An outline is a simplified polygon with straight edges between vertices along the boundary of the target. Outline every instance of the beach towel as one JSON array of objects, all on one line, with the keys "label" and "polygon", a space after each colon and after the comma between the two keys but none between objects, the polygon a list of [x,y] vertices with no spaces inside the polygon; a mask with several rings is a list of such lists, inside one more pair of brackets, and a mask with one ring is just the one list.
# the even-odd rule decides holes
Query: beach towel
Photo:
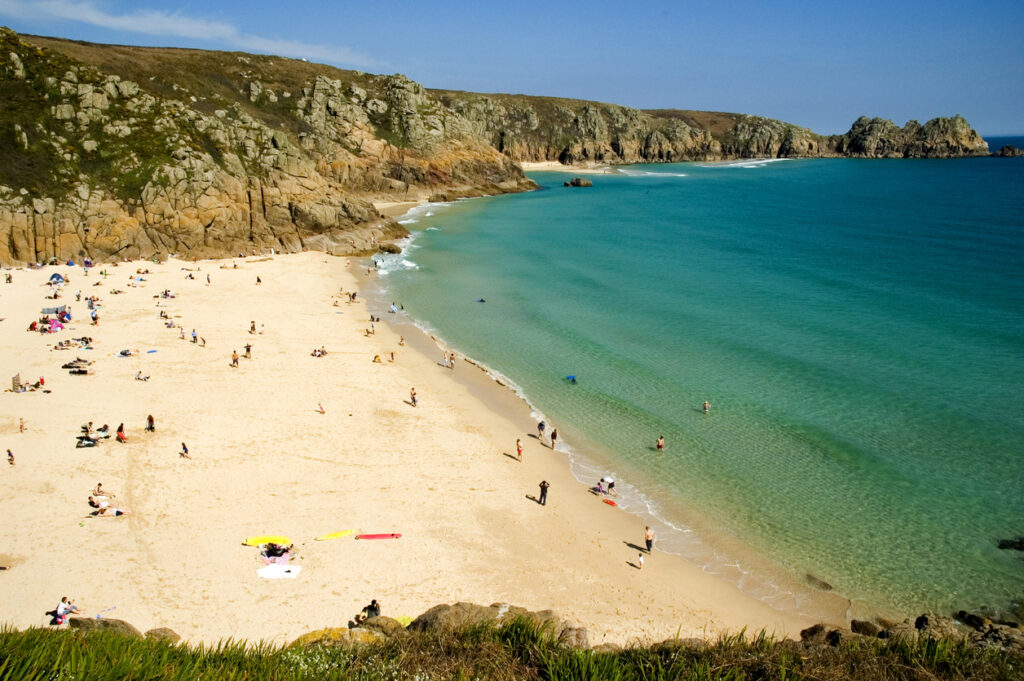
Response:
[{"label": "beach towel", "polygon": [[291,557],[291,552],[287,552],[279,556],[270,557],[261,552],[260,558],[264,564],[270,565],[273,564],[287,564]]},{"label": "beach towel", "polygon": [[302,569],[302,566],[296,565],[291,565],[271,564],[257,570],[257,574],[262,578],[269,579],[296,578]]}]

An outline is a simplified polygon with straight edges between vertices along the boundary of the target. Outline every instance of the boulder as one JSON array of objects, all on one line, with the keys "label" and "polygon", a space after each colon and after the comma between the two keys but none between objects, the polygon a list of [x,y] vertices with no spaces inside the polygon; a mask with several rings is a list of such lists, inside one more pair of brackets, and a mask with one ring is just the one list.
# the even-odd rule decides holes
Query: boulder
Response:
[{"label": "boulder", "polygon": [[980,615],[961,610],[955,614],[955,618],[966,625],[979,632],[987,630],[992,625],[992,621]]},{"label": "boulder", "polygon": [[960,639],[964,638],[963,632],[958,629],[955,621],[950,617],[940,616],[933,613],[928,613],[918,616],[914,621],[914,626],[921,635],[936,639],[941,639],[945,638],[954,639]]},{"label": "boulder", "polygon": [[875,624],[869,621],[859,620],[852,620],[850,624],[852,632],[864,636],[875,637],[880,633],[880,628]]},{"label": "boulder", "polygon": [[379,245],[379,251],[386,253],[397,254],[401,253],[401,248],[393,243],[385,243]]},{"label": "boulder", "polygon": [[563,186],[570,187],[593,187],[593,182],[587,179],[577,177],[563,183]]},{"label": "boulder", "polygon": [[984,647],[993,647],[1019,654],[1024,654],[1024,631],[1018,626],[1014,626],[998,624],[993,624],[983,632],[974,634],[969,638],[973,644]]},{"label": "boulder", "polygon": [[587,630],[581,627],[565,627],[558,636],[558,642],[563,645],[574,648],[581,649],[589,649],[589,642]]},{"label": "boulder", "polygon": [[356,645],[372,643],[384,637],[375,631],[358,628],[352,629],[340,628],[325,628],[304,634],[299,637],[288,646],[292,648],[304,648],[318,646],[336,646],[351,647]]},{"label": "boulder", "polygon": [[144,637],[139,630],[129,623],[123,620],[117,619],[100,618],[70,617],[69,622],[70,628],[83,631],[87,633],[95,631],[114,631],[129,636],[140,638]]},{"label": "boulder", "polygon": [[366,630],[375,632],[389,638],[393,638],[407,634],[404,626],[399,622],[392,618],[384,616],[376,616],[368,619],[361,623],[358,627]]},{"label": "boulder", "polygon": [[832,647],[837,647],[845,641],[849,641],[852,636],[852,632],[838,629],[834,629],[825,634],[825,642]]},{"label": "boulder", "polygon": [[181,637],[171,629],[166,627],[160,627],[151,629],[145,632],[144,637],[148,639],[160,640],[167,641],[174,644],[180,641]]},{"label": "boulder", "polygon": [[561,621],[553,610],[529,611],[524,608],[506,603],[494,603],[489,606],[461,602],[452,605],[442,604],[432,608],[415,619],[407,628],[412,631],[433,631],[445,629],[460,629],[465,627],[490,621],[500,625],[508,622],[517,617],[525,617],[543,626],[547,625],[554,636],[558,636],[571,625]]},{"label": "boulder", "polygon": [[826,630],[825,625],[818,623],[801,631],[800,634],[801,641],[808,642],[817,642],[824,637]]}]

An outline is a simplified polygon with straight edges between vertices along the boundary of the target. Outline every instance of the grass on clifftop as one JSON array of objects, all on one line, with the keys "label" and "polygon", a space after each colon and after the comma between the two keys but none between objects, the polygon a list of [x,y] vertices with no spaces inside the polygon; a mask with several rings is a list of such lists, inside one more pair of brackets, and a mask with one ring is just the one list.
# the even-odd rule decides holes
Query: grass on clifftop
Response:
[{"label": "grass on clifftop", "polygon": [[76,631],[0,630],[0,681],[30,681],[46,679],[160,679],[173,680],[196,679],[305,680],[338,679],[372,681],[447,679],[539,679],[555,681],[628,680],[696,680],[795,679],[877,681],[954,679],[1019,680],[1024,659],[999,651],[974,649],[965,644],[927,639],[916,643],[855,638],[838,646],[809,650],[794,641],[778,642],[762,634],[750,639],[741,634],[705,644],[666,644],[605,652],[572,649],[557,644],[546,629],[524,618],[499,626],[484,623],[459,632],[416,633],[350,649],[338,647],[282,648],[231,641],[208,647],[192,647],[101,632],[86,635]]}]

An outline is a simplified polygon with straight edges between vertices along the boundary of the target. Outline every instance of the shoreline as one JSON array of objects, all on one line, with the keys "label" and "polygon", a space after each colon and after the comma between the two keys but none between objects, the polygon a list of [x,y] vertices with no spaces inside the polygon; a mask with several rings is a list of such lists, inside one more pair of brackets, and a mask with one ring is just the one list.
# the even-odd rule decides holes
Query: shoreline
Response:
[{"label": "shoreline", "polygon": [[[370,313],[362,303],[333,305],[339,285],[349,291],[357,282],[343,258],[304,253],[233,261],[138,263],[103,268],[112,274],[97,288],[84,288],[101,277],[62,267],[13,271],[14,284],[0,290],[8,333],[1,342],[10,374],[44,375],[50,393],[3,393],[5,442],[17,455],[17,466],[6,469],[9,490],[0,511],[17,520],[0,531],[10,569],[2,574],[10,596],[0,608],[0,620],[20,628],[45,625],[42,613],[67,594],[91,615],[106,610],[141,627],[169,626],[189,641],[215,642],[230,637],[283,643],[324,624],[324,603],[330,602],[327,624],[342,626],[370,597],[380,598],[388,615],[413,615],[441,602],[508,602],[533,609],[551,608],[589,628],[593,643],[703,636],[745,627],[791,636],[812,622],[777,611],[677,557],[656,551],[641,572],[631,565],[644,530],[636,518],[599,504],[572,476],[569,467],[534,440],[526,406],[517,413],[496,412],[438,366],[435,358],[397,344],[397,334],[381,324],[371,336],[363,334]],[[299,579],[282,581],[257,579],[255,550],[239,546],[242,536],[287,533],[298,548]],[[64,297],[77,318],[64,333],[44,338],[16,328],[46,305],[43,283],[55,270],[72,275]],[[49,351],[45,344],[85,333],[94,337],[96,350],[76,352],[94,360],[95,376],[68,376],[57,368],[77,353]],[[78,423],[125,421],[128,445],[105,441],[97,450],[73,447]],[[87,491],[100,479],[133,514],[113,519],[85,518]],[[403,532],[395,542],[312,541],[312,537],[347,527],[366,532]],[[158,319],[155,302],[163,302],[188,330],[196,326],[209,345],[196,347]],[[79,287],[104,299],[100,326],[92,327],[70,292]],[[143,288],[109,294],[137,269],[150,269]],[[251,340],[255,358],[231,369],[228,355]],[[546,508],[529,500],[543,477],[553,485]],[[423,400],[416,410],[403,401],[414,384]],[[145,434],[141,426],[147,413],[156,414],[157,433]],[[517,436],[527,449],[523,464],[511,458]],[[266,334],[247,335],[250,318],[266,324]],[[153,301],[153,295],[167,287],[179,292],[175,299]],[[309,357],[310,348],[325,344],[331,353],[322,359]],[[115,356],[122,346],[143,350],[132,358]],[[177,457],[181,442],[188,441],[192,461]],[[145,383],[131,380],[139,369],[153,377]],[[27,421],[27,432],[17,433],[19,414]],[[464,361],[455,372],[473,375]],[[480,371],[481,386],[494,383]]]},{"label": "shoreline", "polygon": [[579,174],[618,174],[617,170],[606,164],[588,163],[581,165],[565,165],[557,161],[544,161],[542,162],[519,162],[520,167],[526,172],[546,171]]},{"label": "shoreline", "polygon": [[[804,582],[767,558],[730,536],[723,535],[704,518],[698,525],[696,546],[700,552],[708,552],[719,559],[707,566],[689,557],[685,551],[660,549],[667,555],[735,587],[746,596],[785,615],[833,623],[854,617],[869,618],[876,616],[894,617],[898,614],[883,608],[863,608],[840,594]],[[470,357],[443,339],[437,330],[403,312],[399,319],[384,313],[384,322],[406,329],[406,340],[417,338],[416,348],[425,354],[439,357],[448,350],[455,350],[468,367],[479,370],[469,373],[457,372],[456,380],[466,382],[473,394],[492,409],[517,414],[518,422],[526,433],[534,428],[538,419],[543,419],[552,425],[551,419],[542,412],[513,380],[476,358]],[[558,453],[566,457],[562,462],[573,482],[583,491],[590,493],[593,483],[587,481],[599,479],[608,469],[586,454],[601,447],[593,441],[577,442],[578,432],[567,437],[562,433]],[[656,528],[660,535],[667,527],[673,532],[683,531],[651,509],[654,499],[641,491],[642,508],[624,509],[624,513]],[[392,297],[386,287],[386,276],[368,268],[365,274],[360,270],[358,276],[363,283],[377,285],[377,303],[381,311],[386,310]],[[720,554],[718,544],[729,546],[725,554]],[[620,479],[620,484],[626,482],[626,489],[621,491],[628,494],[630,483]],[[809,573],[806,578],[826,584]],[[673,498],[670,505],[682,503]],[[714,537],[710,543],[704,536]],[[609,452],[609,458],[614,459],[614,453]],[[735,564],[737,556],[743,561]],[[789,601],[791,605],[777,605]],[[801,609],[801,603],[810,610]]]}]

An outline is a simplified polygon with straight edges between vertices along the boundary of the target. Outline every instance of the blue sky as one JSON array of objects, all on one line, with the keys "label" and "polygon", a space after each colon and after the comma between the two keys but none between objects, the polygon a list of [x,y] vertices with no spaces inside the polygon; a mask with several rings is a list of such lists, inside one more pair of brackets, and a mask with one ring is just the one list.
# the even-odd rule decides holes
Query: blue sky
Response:
[{"label": "blue sky", "polygon": [[754,113],[792,122],[825,134],[844,132],[859,115],[881,116],[899,123],[961,113],[984,135],[1024,134],[1024,2],[903,1],[819,2],[793,0],[604,2],[433,2],[394,0],[390,2],[226,0],[0,0],[0,23],[22,32],[98,42],[248,51],[283,55],[376,73],[403,73],[429,87],[558,96],[606,101],[641,108],[681,108]]}]

